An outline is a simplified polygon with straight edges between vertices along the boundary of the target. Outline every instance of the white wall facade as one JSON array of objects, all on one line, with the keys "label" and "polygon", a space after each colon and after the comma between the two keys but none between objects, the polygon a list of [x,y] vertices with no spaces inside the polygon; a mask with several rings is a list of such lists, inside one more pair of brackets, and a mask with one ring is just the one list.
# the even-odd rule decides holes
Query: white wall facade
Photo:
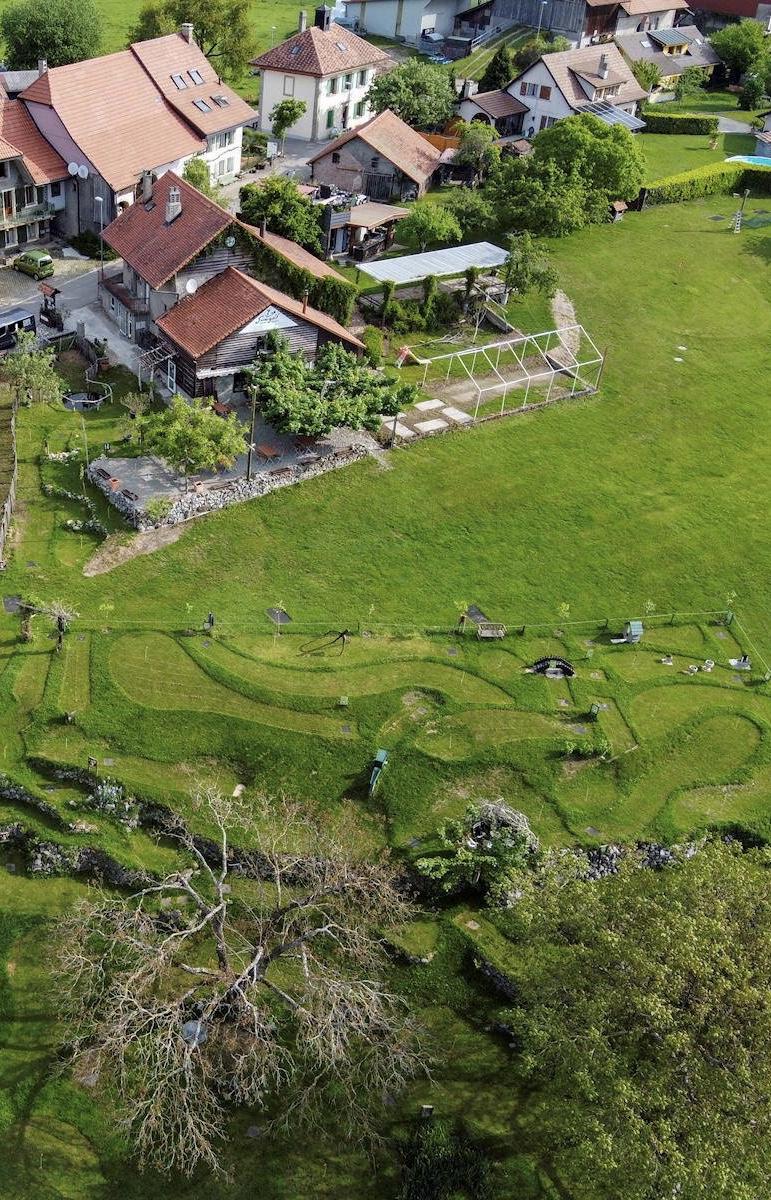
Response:
[{"label": "white wall facade", "polygon": [[[572,115],[574,111],[558,88],[551,74],[541,61],[534,64],[517,79],[508,86],[507,91],[528,107],[529,113],[524,115],[522,132],[525,137],[530,137],[556,121]],[[541,95],[542,89],[549,89],[549,95]]]},{"label": "white wall facade", "polygon": [[337,136],[346,130],[362,124],[373,115],[365,99],[374,77],[374,68],[366,67],[344,73],[318,78],[306,75],[266,70],[262,72],[261,93],[259,115],[259,129],[270,133],[270,113],[276,104],[287,98],[302,100],[306,105],[306,113],[290,128],[288,136],[315,141],[323,141]]},{"label": "white wall facade", "polygon": [[401,39],[411,43],[420,43],[422,33],[433,32],[445,35],[451,34],[456,12],[463,6],[459,0],[350,0],[346,5],[346,19],[351,22],[358,22],[360,32]]}]

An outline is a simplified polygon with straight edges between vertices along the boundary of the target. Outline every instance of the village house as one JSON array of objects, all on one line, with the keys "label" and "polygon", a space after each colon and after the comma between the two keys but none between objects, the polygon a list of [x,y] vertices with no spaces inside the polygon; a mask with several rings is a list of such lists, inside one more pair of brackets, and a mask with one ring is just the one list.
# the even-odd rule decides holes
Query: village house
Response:
[{"label": "village house", "polygon": [[181,172],[189,159],[201,155],[215,181],[231,180],[240,170],[242,128],[255,120],[256,112],[220,79],[195,42],[192,25],[186,24],[176,33],[132,45],[128,50],[44,71],[19,95],[38,130],[68,165],[70,174],[64,233],[70,236],[83,229],[98,232],[134,201],[143,170],[158,177],[170,170]]},{"label": "village house", "polygon": [[386,202],[393,197],[405,199],[415,198],[425,192],[441,168],[443,153],[421,134],[412,129],[389,109],[369,119],[366,124],[341,136],[318,152],[309,160],[312,179],[347,192],[362,193],[372,200]]},{"label": "village house", "polygon": [[313,360],[321,347],[331,339],[358,353],[363,349],[362,342],[330,316],[267,285],[252,278],[234,267],[229,267],[212,277],[192,294],[187,296],[157,320],[161,338],[173,351],[165,366],[168,390],[189,396],[213,396],[221,403],[227,403],[244,395],[247,382],[244,372],[265,347],[268,332],[276,332],[286,339],[293,351]]},{"label": "village house", "polygon": [[17,100],[0,101],[0,192],[2,196],[2,211],[0,215],[0,257],[10,258],[30,244],[45,241],[51,233],[54,224],[64,212],[68,176],[67,165],[58,153],[42,136],[22,103]]},{"label": "village house", "polygon": [[[646,90],[639,85],[630,67],[615,44],[609,43],[548,54],[541,57],[501,90],[500,101],[506,96],[515,98],[528,109],[521,116],[518,132],[522,131],[527,139],[558,121],[577,113],[589,112],[609,124],[623,124],[632,131],[644,128],[644,122],[636,116],[638,102],[648,97]],[[486,93],[485,103],[489,106],[499,94]],[[511,122],[516,123],[519,119],[514,115]]]},{"label": "village house", "polygon": [[682,13],[688,12],[687,0],[486,0],[479,10],[490,8],[490,20],[494,23],[512,24],[536,27],[547,33],[566,37],[575,48],[612,40],[616,34],[632,33],[645,28],[670,28]]},{"label": "village house", "polygon": [[459,115],[466,122],[477,121],[493,127],[501,138],[513,136],[522,131],[524,119],[529,110],[526,104],[505,90],[501,89],[490,91],[472,93],[466,84],[459,106]]},{"label": "village house", "polygon": [[314,141],[332,137],[366,122],[371,114],[366,97],[376,73],[393,63],[385,52],[331,21],[331,11],[323,6],[316,9],[314,26],[306,28],[306,13],[301,11],[298,33],[251,61],[252,69],[261,77],[259,128],[267,132],[271,129],[270,114],[275,105],[288,98],[305,102],[306,111],[289,130],[289,135]]},{"label": "village house", "polygon": [[457,16],[468,6],[467,0],[344,0],[347,20],[353,24],[354,28],[364,33],[382,36],[429,47],[432,42],[439,42],[453,34]]},{"label": "village house", "polygon": [[334,269],[286,238],[243,223],[171,171],[153,183],[150,172],[143,177],[141,198],[104,230],[104,241],[122,258],[122,270],[116,275],[106,274],[99,287],[102,307],[124,336],[143,345],[151,345],[158,332],[156,321],[183,298],[191,295],[210,278],[234,266],[247,273],[254,270],[255,247],[262,245],[289,264],[319,279],[340,277]]},{"label": "village house", "polygon": [[708,79],[721,61],[719,57],[697,27],[692,24],[666,28],[649,28],[644,31],[615,36],[615,42],[631,65],[642,61],[652,63],[660,69],[661,75],[656,91],[661,95],[671,92],[676,85],[678,77],[689,68],[700,68]]}]

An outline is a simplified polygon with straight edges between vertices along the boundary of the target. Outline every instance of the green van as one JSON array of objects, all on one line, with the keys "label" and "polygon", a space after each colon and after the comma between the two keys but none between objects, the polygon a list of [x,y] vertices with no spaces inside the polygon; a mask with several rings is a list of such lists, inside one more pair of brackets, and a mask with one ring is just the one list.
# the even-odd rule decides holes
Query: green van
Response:
[{"label": "green van", "polygon": [[54,263],[50,254],[42,250],[29,250],[17,257],[12,263],[13,269],[23,272],[38,281],[48,278],[54,274]]}]

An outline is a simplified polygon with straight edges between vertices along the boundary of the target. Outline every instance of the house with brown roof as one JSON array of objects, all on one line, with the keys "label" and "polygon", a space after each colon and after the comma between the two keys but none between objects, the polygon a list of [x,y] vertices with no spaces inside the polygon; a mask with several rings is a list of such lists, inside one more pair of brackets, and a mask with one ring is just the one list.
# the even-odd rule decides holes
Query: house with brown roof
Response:
[{"label": "house with brown roof", "polygon": [[180,392],[188,396],[215,396],[220,402],[226,402],[243,393],[246,385],[245,371],[265,348],[268,334],[274,332],[285,338],[293,351],[313,360],[321,346],[335,340],[356,353],[363,351],[362,343],[332,317],[253,278],[236,268],[230,266],[209,279],[158,319],[161,341],[171,352],[164,365],[166,387],[171,392]]},{"label": "house with brown roof", "polygon": [[647,97],[647,91],[638,84],[630,67],[614,43],[601,44],[544,55],[515,78],[504,90],[527,107],[528,111],[523,120],[522,129],[528,139],[541,130],[566,117],[585,112],[591,113],[609,124],[621,124],[633,131],[644,128],[644,122],[636,116],[638,103]]},{"label": "house with brown roof", "polygon": [[479,92],[463,96],[458,109],[460,117],[466,122],[477,121],[495,128],[500,137],[509,137],[521,132],[525,115],[528,113],[527,105],[503,89],[498,89],[493,91]]},{"label": "house with brown roof", "polygon": [[363,125],[342,135],[314,155],[309,161],[312,179],[347,192],[364,194],[374,201],[389,201],[392,197],[407,198],[422,195],[441,170],[443,153],[425,137],[411,128],[394,113],[388,109],[373,117]]},{"label": "house with brown roof", "polygon": [[242,128],[255,120],[255,111],[224,83],[195,42],[192,25],[186,24],[176,33],[132,45],[128,50],[47,70],[19,95],[40,133],[72,169],[72,202],[68,207],[68,227],[61,232],[90,229],[96,232],[134,201],[143,171],[150,170],[157,177],[170,170],[181,172],[189,158],[202,156],[214,181],[227,181],[240,171]]},{"label": "house with brown roof", "polygon": [[0,202],[2,206],[0,224],[0,257],[11,257],[30,244],[46,240],[50,233],[52,221],[63,211],[66,199],[67,165],[53,147],[43,138],[21,101],[4,99],[0,103]]},{"label": "house with brown roof", "polygon": [[306,12],[300,12],[298,33],[251,61],[253,72],[261,76],[259,128],[267,132],[271,129],[270,113],[276,104],[289,98],[305,102],[306,111],[289,130],[289,136],[313,140],[331,138],[366,121],[371,114],[365,97],[376,74],[393,63],[389,55],[331,20],[331,10],[322,6],[316,9],[314,26],[306,27]]},{"label": "house with brown roof", "polygon": [[615,35],[631,33],[644,28],[669,28],[689,9],[688,0],[493,0],[489,23],[493,25],[510,24],[537,27],[552,34],[566,37],[573,46],[580,47],[612,40]]},{"label": "house with brown roof", "polygon": [[143,177],[140,197],[104,230],[104,241],[122,260],[122,269],[116,274],[106,273],[100,284],[101,305],[126,338],[147,345],[157,336],[159,318],[213,277],[233,266],[246,273],[255,273],[256,251],[264,247],[268,258],[286,263],[288,268],[301,270],[308,281],[341,280],[336,270],[286,238],[241,222],[172,171],[154,182],[149,171]]}]

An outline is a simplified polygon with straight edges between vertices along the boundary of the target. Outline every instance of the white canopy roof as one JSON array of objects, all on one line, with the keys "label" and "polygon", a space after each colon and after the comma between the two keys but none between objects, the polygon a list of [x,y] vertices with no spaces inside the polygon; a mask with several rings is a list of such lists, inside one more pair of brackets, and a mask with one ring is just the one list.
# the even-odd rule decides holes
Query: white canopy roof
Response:
[{"label": "white canopy roof", "polygon": [[409,255],[368,263],[362,268],[368,275],[381,282],[392,281],[398,284],[405,284],[423,280],[427,276],[432,275],[440,277],[461,274],[469,267],[490,268],[502,265],[507,257],[507,251],[489,242],[481,242],[430,252]]}]

